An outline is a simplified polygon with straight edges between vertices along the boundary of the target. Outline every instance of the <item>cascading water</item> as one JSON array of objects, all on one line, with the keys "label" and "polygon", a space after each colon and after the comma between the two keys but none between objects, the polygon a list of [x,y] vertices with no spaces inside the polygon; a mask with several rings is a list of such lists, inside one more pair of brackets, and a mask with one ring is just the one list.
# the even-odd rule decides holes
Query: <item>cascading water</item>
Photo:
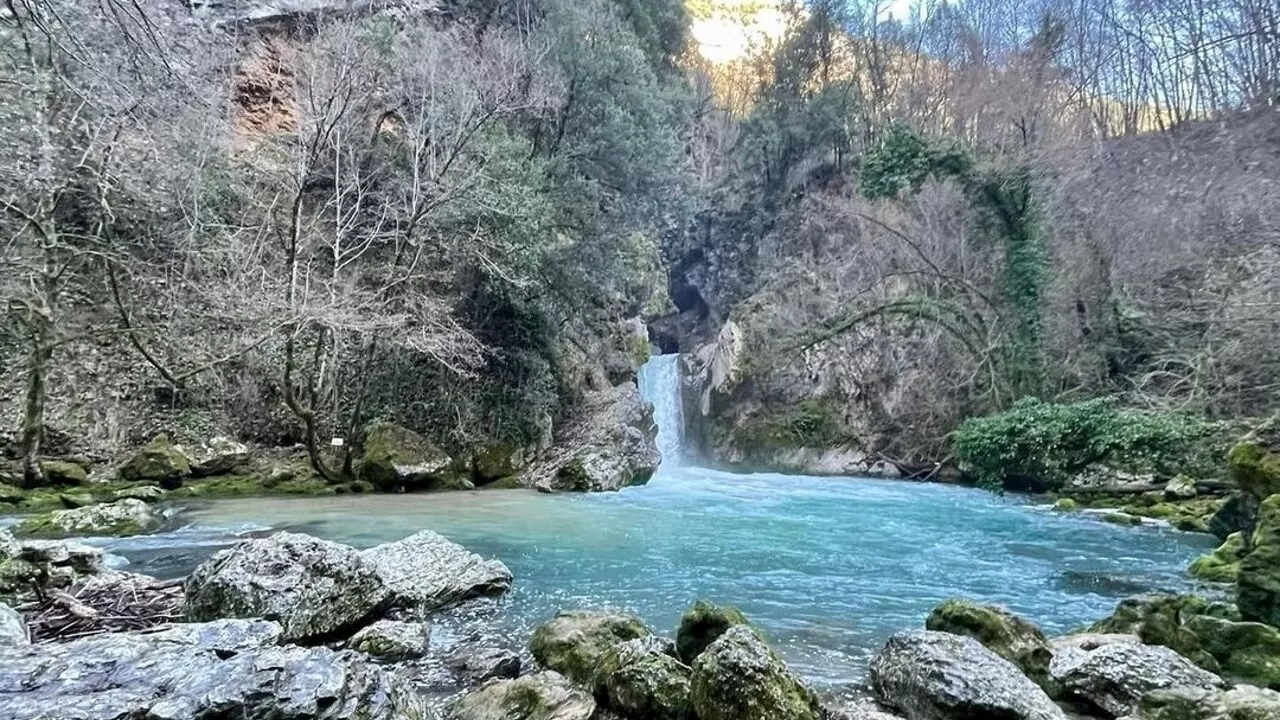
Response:
[{"label": "cascading water", "polygon": [[678,354],[653,355],[639,370],[639,386],[642,397],[654,406],[654,419],[658,428],[657,443],[662,459],[662,464],[668,468],[679,465],[684,429]]}]

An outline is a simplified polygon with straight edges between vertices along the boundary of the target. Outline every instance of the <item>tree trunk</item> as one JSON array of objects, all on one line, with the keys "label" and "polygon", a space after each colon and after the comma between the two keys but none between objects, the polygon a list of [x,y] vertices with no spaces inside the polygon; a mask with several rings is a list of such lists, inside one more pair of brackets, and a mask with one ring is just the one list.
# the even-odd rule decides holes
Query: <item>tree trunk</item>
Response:
[{"label": "tree trunk", "polygon": [[47,331],[43,326],[42,320],[41,325],[34,339],[28,362],[28,376],[20,445],[22,455],[24,484],[28,487],[36,487],[44,484],[44,476],[39,464],[42,448],[46,401],[46,377],[52,354],[52,346],[47,340]]}]

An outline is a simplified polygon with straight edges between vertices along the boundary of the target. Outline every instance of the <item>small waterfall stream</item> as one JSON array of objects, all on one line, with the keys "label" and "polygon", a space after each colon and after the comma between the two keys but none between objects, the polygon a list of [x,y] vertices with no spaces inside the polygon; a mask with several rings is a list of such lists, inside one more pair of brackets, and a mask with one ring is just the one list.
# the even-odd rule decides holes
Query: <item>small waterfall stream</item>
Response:
[{"label": "small waterfall stream", "polygon": [[662,458],[662,465],[669,469],[680,464],[684,427],[678,354],[653,355],[639,370],[639,386],[642,397],[654,406],[654,420],[658,428],[656,442]]}]

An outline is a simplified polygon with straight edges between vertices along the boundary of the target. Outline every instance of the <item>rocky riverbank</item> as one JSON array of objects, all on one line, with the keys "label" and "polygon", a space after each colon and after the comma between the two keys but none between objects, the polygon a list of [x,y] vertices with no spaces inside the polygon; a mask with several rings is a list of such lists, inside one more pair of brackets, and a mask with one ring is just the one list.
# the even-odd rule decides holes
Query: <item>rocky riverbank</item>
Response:
[{"label": "rocky riverbank", "polygon": [[[1241,606],[1184,596],[1137,597],[1120,604],[1113,615],[1076,634],[1050,639],[1033,625],[998,608],[955,599],[937,607],[919,628],[895,633],[871,660],[865,685],[818,693],[790,669],[750,620],[734,608],[698,601],[665,636],[628,610],[565,611],[536,628],[525,644],[518,638],[452,632],[447,619],[479,609],[510,588],[514,579],[503,564],[480,557],[430,531],[364,550],[284,531],[265,538],[248,539],[209,558],[181,583],[165,583],[103,567],[102,551],[70,541],[19,540],[0,534],[0,633],[0,716],[16,720],[222,717],[292,719],[619,720],[967,720],[971,718],[1193,720],[1280,718],[1280,629],[1256,618],[1257,598],[1241,596]],[[1272,519],[1264,514],[1258,531],[1270,534]]]}]

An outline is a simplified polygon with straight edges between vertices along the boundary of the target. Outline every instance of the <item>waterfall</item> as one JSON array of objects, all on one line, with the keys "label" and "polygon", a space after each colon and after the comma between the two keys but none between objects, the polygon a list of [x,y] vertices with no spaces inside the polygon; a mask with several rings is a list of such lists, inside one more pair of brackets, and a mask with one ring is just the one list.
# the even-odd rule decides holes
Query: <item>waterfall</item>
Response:
[{"label": "waterfall", "polygon": [[654,419],[658,428],[657,443],[664,464],[671,466],[679,464],[683,435],[683,413],[681,397],[681,381],[678,364],[679,354],[652,355],[639,370],[639,386],[642,397],[654,406]]}]

